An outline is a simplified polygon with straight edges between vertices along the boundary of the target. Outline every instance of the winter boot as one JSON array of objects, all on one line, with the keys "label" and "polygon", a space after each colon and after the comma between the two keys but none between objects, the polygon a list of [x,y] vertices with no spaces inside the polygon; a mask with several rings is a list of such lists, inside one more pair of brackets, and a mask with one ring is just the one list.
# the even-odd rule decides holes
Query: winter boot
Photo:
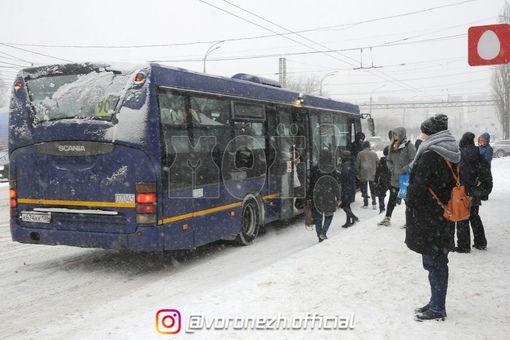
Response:
[{"label": "winter boot", "polygon": [[342,224],[342,228],[348,228],[352,226],[353,224],[353,222],[352,222],[350,217],[348,217],[346,218],[346,222],[343,226]]},{"label": "winter boot", "polygon": [[487,248],[487,246],[479,245],[476,244],[472,246],[475,247],[473,248],[480,250],[486,250]]},{"label": "winter boot", "polygon": [[435,312],[428,308],[425,312],[416,314],[415,316],[415,320],[418,321],[422,322],[420,321],[434,320],[438,321],[440,320],[445,321],[446,316],[447,316],[446,312]]},{"label": "winter boot", "polygon": [[423,313],[429,309],[429,304],[427,304],[423,306],[415,309],[415,312],[416,314]]}]

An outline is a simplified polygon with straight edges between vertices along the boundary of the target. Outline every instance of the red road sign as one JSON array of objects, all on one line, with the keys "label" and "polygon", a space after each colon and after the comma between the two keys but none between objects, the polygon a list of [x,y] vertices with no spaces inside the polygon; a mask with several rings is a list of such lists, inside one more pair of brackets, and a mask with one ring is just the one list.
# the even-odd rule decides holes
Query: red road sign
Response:
[{"label": "red road sign", "polygon": [[506,64],[510,62],[510,25],[505,23],[503,24],[499,24],[480,26],[473,26],[468,29],[468,63],[472,66]]}]

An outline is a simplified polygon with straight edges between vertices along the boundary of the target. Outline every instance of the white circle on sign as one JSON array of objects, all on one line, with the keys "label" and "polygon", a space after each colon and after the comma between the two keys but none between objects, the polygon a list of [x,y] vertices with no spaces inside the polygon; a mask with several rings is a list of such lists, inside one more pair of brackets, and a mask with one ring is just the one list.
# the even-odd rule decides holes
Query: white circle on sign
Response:
[{"label": "white circle on sign", "polygon": [[497,35],[491,30],[488,30],[482,34],[478,42],[477,51],[479,56],[483,59],[487,60],[491,60],[495,58],[500,54],[501,44]]}]

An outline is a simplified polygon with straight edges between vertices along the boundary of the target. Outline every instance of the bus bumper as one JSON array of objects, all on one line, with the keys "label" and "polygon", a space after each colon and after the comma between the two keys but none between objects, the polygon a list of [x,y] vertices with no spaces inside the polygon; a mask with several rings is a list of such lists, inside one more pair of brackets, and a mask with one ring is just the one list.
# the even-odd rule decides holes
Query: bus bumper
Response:
[{"label": "bus bumper", "polygon": [[118,249],[127,249],[135,251],[161,251],[165,249],[161,235],[162,232],[160,227],[138,227],[136,233],[124,234],[112,234],[92,232],[68,231],[33,228],[21,227],[15,222],[11,222],[10,227],[12,240],[16,242],[28,244],[57,245],[63,245],[87,248]]}]

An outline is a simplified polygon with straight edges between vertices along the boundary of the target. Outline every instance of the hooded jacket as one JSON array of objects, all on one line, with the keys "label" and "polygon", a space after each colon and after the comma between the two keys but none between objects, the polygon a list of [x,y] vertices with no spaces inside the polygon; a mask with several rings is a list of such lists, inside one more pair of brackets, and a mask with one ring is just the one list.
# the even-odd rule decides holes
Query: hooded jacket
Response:
[{"label": "hooded jacket", "polygon": [[391,173],[391,186],[397,188],[399,187],[399,175],[408,173],[408,167],[415,157],[416,151],[413,144],[408,140],[407,140],[405,128],[401,127],[397,127],[399,128],[392,129],[392,133],[396,133],[398,136],[398,141],[391,144],[389,150],[389,154],[387,158],[387,166]]},{"label": "hooded jacket", "polygon": [[490,137],[489,133],[483,133],[483,134],[479,136],[478,141],[480,153],[486,160],[488,163],[490,168],[493,155],[493,149],[491,145],[490,144]]}]

